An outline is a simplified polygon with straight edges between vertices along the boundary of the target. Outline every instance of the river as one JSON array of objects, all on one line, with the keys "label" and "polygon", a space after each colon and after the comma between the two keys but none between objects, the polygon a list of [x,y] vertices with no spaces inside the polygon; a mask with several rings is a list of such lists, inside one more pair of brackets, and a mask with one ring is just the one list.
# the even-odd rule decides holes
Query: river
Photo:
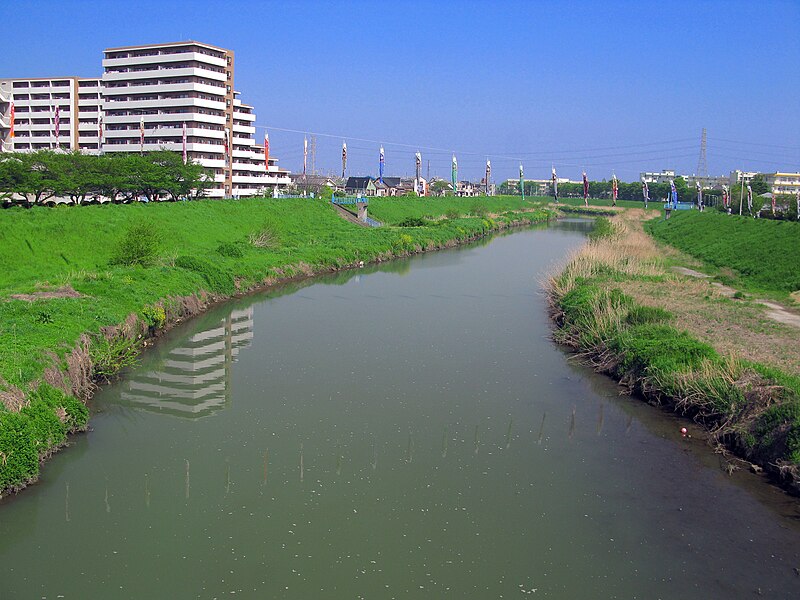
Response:
[{"label": "river", "polygon": [[140,366],[94,396],[92,429],[44,465],[40,483],[0,503],[1,598],[388,598],[752,598],[796,598],[800,593],[800,515],[797,502],[745,472],[729,478],[703,441],[680,437],[678,419],[620,393],[613,381],[588,371],[549,339],[550,325],[540,280],[586,239],[587,221],[571,220],[489,239],[477,244],[302,282],[227,303],[172,330],[142,356]]}]

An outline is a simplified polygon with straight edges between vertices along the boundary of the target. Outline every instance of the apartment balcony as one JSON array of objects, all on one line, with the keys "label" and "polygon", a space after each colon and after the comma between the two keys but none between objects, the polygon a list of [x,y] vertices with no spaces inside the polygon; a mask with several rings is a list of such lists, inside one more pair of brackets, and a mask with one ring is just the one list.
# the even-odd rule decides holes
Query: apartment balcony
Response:
[{"label": "apartment balcony", "polygon": [[[52,122],[49,123],[39,124],[34,123],[23,125],[17,125],[14,129],[20,132],[28,131],[33,132],[47,132],[55,130],[55,124]],[[70,124],[61,123],[59,128],[61,132],[70,130]]]},{"label": "apartment balcony", "polygon": [[242,133],[248,135],[254,135],[256,128],[253,126],[246,126],[234,124],[233,127],[233,131],[236,133]]},{"label": "apartment balcony", "polygon": [[201,165],[206,168],[221,169],[225,168],[225,163],[224,159],[193,158],[190,156],[193,160]]},{"label": "apartment balcony", "polygon": [[149,85],[145,84],[121,86],[110,87],[105,85],[103,94],[106,99],[115,96],[124,96],[136,94],[153,94],[164,93],[187,92],[203,93],[220,97],[220,101],[224,103],[224,97],[226,93],[225,88],[196,82],[177,82],[173,83],[162,83]]},{"label": "apartment balcony", "polygon": [[240,120],[252,122],[256,121],[256,115],[252,113],[245,113],[239,112],[234,109],[234,118]]},{"label": "apartment balcony", "polygon": [[[186,113],[171,113],[149,114],[144,116],[147,123],[159,122],[190,121],[194,121],[216,125],[224,126],[226,121],[224,116],[209,115],[197,112],[190,112]],[[107,125],[116,124],[135,124],[138,129],[140,115],[134,114],[132,115],[104,115],[104,121]],[[210,131],[204,129],[201,131]],[[219,134],[222,135],[222,130]]]},{"label": "apartment balcony", "polygon": [[243,171],[247,171],[259,173],[263,174],[266,173],[263,162],[261,164],[247,163],[243,163],[235,161],[233,165],[234,170]]},{"label": "apartment balcony", "polygon": [[188,52],[183,52],[168,54],[158,54],[150,56],[140,56],[124,58],[107,58],[103,59],[102,64],[103,68],[120,67],[127,67],[146,64],[160,64],[191,61],[196,61],[223,68],[227,68],[227,62],[224,57],[220,58],[197,52]]},{"label": "apartment balcony", "polygon": [[193,107],[199,107],[222,111],[226,110],[224,101],[213,101],[200,98],[173,98],[149,100],[137,100],[115,101],[103,100],[103,111],[116,110],[148,110],[162,108]]},{"label": "apartment balcony", "polygon": [[[182,127],[145,127],[145,137],[171,138],[175,138],[182,143],[183,130]],[[108,139],[131,138],[135,137],[138,139],[140,135],[140,130],[138,124],[126,129],[105,129],[104,134]],[[187,138],[202,138],[222,141],[224,138],[224,132],[215,130],[211,130],[196,128],[187,128]],[[219,147],[221,153],[223,145],[220,142]]]},{"label": "apartment balcony", "polygon": [[[154,66],[152,69],[122,72],[112,71],[104,72],[102,79],[104,83],[156,78],[160,79],[168,77],[172,78],[196,76],[223,82],[227,81],[226,73],[209,70],[198,67],[166,68],[162,66]],[[108,89],[105,85],[103,89]]]}]

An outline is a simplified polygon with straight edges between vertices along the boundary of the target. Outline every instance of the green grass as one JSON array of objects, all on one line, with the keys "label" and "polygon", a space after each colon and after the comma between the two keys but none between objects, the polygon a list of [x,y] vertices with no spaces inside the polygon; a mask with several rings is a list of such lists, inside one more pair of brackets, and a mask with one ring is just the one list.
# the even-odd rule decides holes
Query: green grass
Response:
[{"label": "green grass", "polygon": [[656,238],[718,269],[732,269],[738,277],[723,282],[754,292],[762,292],[784,298],[800,287],[800,223],[788,221],[758,220],[747,217],[731,216],[713,211],[680,211],[667,220],[652,220],[646,224],[646,229]]},{"label": "green grass", "polygon": [[[618,200],[616,206],[624,208],[638,208],[643,209],[644,205],[643,201],[636,201]],[[609,199],[603,199],[589,198],[589,207],[611,207],[613,202]],[[585,205],[582,197],[580,198],[559,198],[559,204],[565,204],[571,206],[581,207]],[[662,208],[663,203],[650,201],[647,208],[658,210]],[[547,198],[548,202],[552,202],[552,196]]]},{"label": "green grass", "polygon": [[523,201],[519,196],[462,197],[381,197],[369,198],[368,215],[384,223],[396,225],[408,218],[423,218],[434,219],[445,217],[484,216],[489,213],[497,214],[509,211],[529,210],[542,207],[543,198],[527,198]]},{"label": "green grass", "polygon": [[[64,432],[82,427],[86,418],[54,422],[58,405],[73,413],[75,400],[54,389],[50,395],[31,390],[55,359],[63,361],[84,332],[94,339],[88,351],[95,364],[94,376],[104,380],[134,359],[138,338],[108,340],[100,335],[101,329],[122,324],[130,314],[137,314],[145,331],[162,326],[171,308],[158,305],[160,300],[206,292],[223,297],[277,280],[339,268],[475,238],[509,222],[546,222],[554,213],[545,209],[518,215],[505,214],[495,218],[458,216],[411,227],[365,228],[343,220],[327,200],[259,199],[24,209],[16,208],[0,211],[0,373],[0,392],[11,384],[25,391],[32,406],[18,413],[8,411],[0,401],[0,452],[15,453],[21,462],[11,464],[0,455],[0,493],[36,477],[39,461],[30,454],[31,443],[40,457],[62,444]],[[385,207],[388,221],[442,216],[453,210],[452,199],[383,199],[375,204]],[[40,299],[33,302],[10,298],[14,294],[56,289],[70,285],[81,297]],[[534,207],[511,199],[494,198],[488,204],[491,211]],[[482,201],[469,199],[468,210]]]}]

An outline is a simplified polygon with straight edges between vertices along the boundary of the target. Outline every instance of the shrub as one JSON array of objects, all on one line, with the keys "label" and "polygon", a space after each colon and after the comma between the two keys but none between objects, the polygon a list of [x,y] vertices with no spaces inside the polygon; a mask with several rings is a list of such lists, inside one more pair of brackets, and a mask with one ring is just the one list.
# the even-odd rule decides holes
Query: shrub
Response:
[{"label": "shrub", "polygon": [[154,263],[158,252],[161,237],[156,227],[151,223],[139,223],[129,228],[117,244],[112,254],[111,264],[130,266],[138,265],[148,266]]},{"label": "shrub", "polygon": [[279,237],[275,226],[271,222],[266,222],[260,229],[249,236],[249,241],[254,247],[263,249],[266,248],[275,248],[279,246]]},{"label": "shrub", "polygon": [[148,326],[148,327],[157,329],[163,327],[166,322],[166,313],[164,308],[159,305],[152,305],[150,306],[145,306],[142,310],[141,315],[143,320]]},{"label": "shrub", "polygon": [[413,217],[408,217],[397,224],[401,227],[415,227],[424,226],[428,224],[423,218]]},{"label": "shrub", "polygon": [[109,339],[99,334],[93,340],[89,350],[93,365],[92,369],[94,377],[109,381],[124,368],[132,366],[136,364],[137,349],[132,341],[122,336]]},{"label": "shrub", "polygon": [[664,373],[670,373],[698,367],[703,360],[718,360],[719,356],[710,345],[697,341],[688,333],[667,325],[657,324],[644,324],[631,327],[618,335],[609,343],[609,347],[622,356],[622,368],[638,373],[657,371]]},{"label": "shrub", "polygon": [[34,432],[30,420],[27,416],[14,412],[10,412],[0,408],[0,490],[18,487],[37,476],[39,471],[39,456],[36,448]]},{"label": "shrub", "polygon": [[629,310],[625,320],[628,325],[638,325],[650,323],[661,323],[669,321],[674,317],[671,313],[659,307],[654,307],[638,305],[633,305]]},{"label": "shrub", "polygon": [[461,217],[461,215],[459,211],[455,209],[450,209],[446,212],[445,216],[449,219],[457,219]]},{"label": "shrub", "polygon": [[214,291],[229,294],[233,293],[235,289],[234,279],[230,272],[224,270],[203,259],[192,256],[179,256],[175,261],[175,266],[200,274],[209,286],[210,291]]},{"label": "shrub", "polygon": [[615,229],[610,219],[604,216],[600,216],[595,219],[594,226],[588,237],[592,240],[597,240],[613,236],[615,232]]},{"label": "shrub", "polygon": [[482,217],[487,215],[488,211],[486,207],[480,204],[474,204],[470,210],[471,215]]},{"label": "shrub", "polygon": [[219,245],[216,250],[220,255],[232,258],[241,258],[244,256],[244,252],[242,248],[238,245],[234,243],[227,242]]}]

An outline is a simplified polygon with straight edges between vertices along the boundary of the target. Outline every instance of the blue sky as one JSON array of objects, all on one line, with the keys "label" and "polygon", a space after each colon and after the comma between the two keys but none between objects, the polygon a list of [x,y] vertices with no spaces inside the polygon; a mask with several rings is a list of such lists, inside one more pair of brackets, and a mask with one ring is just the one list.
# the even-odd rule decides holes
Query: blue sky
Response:
[{"label": "blue sky", "polygon": [[409,175],[414,169],[414,152],[419,148],[433,175],[449,177],[451,152],[457,152],[461,178],[480,178],[488,157],[495,181],[517,176],[519,162],[524,162],[526,178],[547,178],[553,163],[561,176],[577,179],[584,167],[592,179],[610,178],[612,171],[623,180],[634,180],[640,171],[672,168],[692,174],[698,166],[701,128],[708,129],[708,166],[711,174],[727,174],[731,169],[800,171],[800,1],[588,2],[435,2],[192,1],[32,1],[14,14],[0,60],[0,77],[99,76],[104,47],[194,39],[236,51],[235,85],[245,102],[255,105],[258,126],[268,127],[272,151],[286,168],[301,170],[303,133],[316,134],[316,170],[339,172],[342,139],[348,142],[350,174],[377,174],[379,143],[386,148],[386,174]]}]

